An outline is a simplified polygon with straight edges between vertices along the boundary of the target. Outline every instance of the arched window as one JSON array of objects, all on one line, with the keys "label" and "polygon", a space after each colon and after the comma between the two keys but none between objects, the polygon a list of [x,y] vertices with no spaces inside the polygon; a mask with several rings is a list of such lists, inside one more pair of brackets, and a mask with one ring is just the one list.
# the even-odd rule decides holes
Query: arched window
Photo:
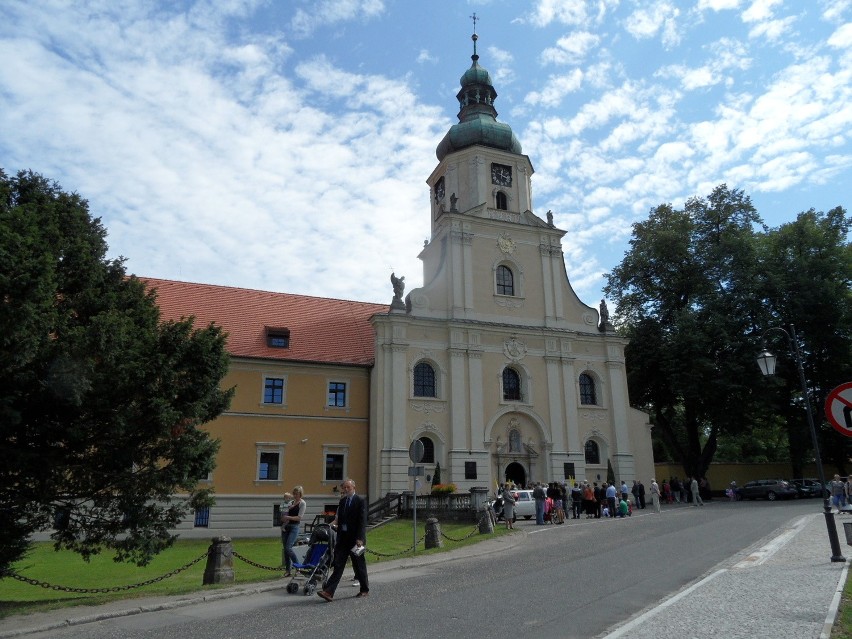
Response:
[{"label": "arched window", "polygon": [[596,405],[598,404],[597,400],[595,382],[592,376],[586,373],[579,375],[580,398],[580,403],[583,405]]},{"label": "arched window", "polygon": [[499,190],[496,195],[496,208],[499,210],[507,210],[508,206],[507,205],[507,198],[506,194]]},{"label": "arched window", "polygon": [[422,442],[424,449],[424,454],[422,459],[420,463],[427,464],[431,464],[435,463],[435,448],[434,443],[432,439],[424,436],[418,439]]},{"label": "arched window", "polygon": [[520,432],[516,429],[512,429],[509,434],[509,452],[521,452],[521,439]]},{"label": "arched window", "polygon": [[496,294],[514,296],[514,289],[513,274],[510,268],[504,265],[497,266],[496,275]]},{"label": "arched window", "polygon": [[520,377],[517,371],[509,367],[506,367],[503,372],[502,376],[503,382],[503,399],[507,401],[519,401],[521,398],[521,390]]},{"label": "arched window", "polygon": [[585,460],[587,464],[596,465],[600,465],[600,452],[598,444],[593,440],[589,439],[585,445]]},{"label": "arched window", "polygon": [[436,378],[434,369],[428,362],[420,362],[414,367],[413,376],[413,395],[416,397],[436,397]]}]

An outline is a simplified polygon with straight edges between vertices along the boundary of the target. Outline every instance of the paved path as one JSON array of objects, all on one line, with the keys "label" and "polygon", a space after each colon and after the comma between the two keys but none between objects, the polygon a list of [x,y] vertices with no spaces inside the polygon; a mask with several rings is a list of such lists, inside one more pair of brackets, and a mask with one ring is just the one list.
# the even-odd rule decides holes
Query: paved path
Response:
[{"label": "paved path", "polygon": [[[604,635],[605,639],[697,639],[707,637],[731,639],[804,639],[829,637],[846,579],[848,563],[832,563],[824,515],[814,514],[795,519],[768,543],[732,565],[720,567],[694,584]],[[840,534],[842,552],[852,561],[852,548],[846,546],[842,523],[847,517],[836,517]]]}]

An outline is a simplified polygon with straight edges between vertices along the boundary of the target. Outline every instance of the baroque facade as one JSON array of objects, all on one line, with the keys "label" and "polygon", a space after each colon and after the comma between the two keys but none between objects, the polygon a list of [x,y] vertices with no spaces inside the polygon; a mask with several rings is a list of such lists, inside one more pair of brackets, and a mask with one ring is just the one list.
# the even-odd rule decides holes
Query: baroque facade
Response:
[{"label": "baroque facade", "polygon": [[533,212],[531,181],[534,167],[509,126],[496,120],[495,91],[489,73],[479,65],[475,37],[472,64],[460,79],[458,122],[437,145],[437,165],[427,181],[431,191],[431,236],[419,256],[423,263],[423,286],[410,292],[403,303],[393,303],[390,313],[373,316],[377,356],[371,375],[370,496],[410,489],[408,446],[416,438],[424,442],[426,472],[440,462],[442,481],[455,483],[461,490],[511,479],[520,484],[574,479],[605,480],[610,463],[618,480],[650,479],[654,468],[647,415],[629,406],[624,357],[625,340],[617,336],[609,323],[604,302],[599,311],[579,301],[568,280],[560,243],[566,232],[555,227],[550,211],[543,218]]}]

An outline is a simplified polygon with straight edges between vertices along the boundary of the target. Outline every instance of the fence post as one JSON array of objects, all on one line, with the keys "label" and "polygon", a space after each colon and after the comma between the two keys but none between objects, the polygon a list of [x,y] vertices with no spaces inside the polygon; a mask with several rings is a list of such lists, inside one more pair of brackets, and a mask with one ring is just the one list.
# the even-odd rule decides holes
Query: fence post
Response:
[{"label": "fence post", "polygon": [[213,538],[211,548],[207,558],[207,562],[203,578],[203,585],[219,584],[226,583],[233,583],[235,579],[233,568],[233,551],[231,538],[223,536]]},{"label": "fence post", "polygon": [[426,528],[425,545],[426,549],[443,547],[443,542],[441,536],[440,524],[437,518],[432,517],[426,520]]}]

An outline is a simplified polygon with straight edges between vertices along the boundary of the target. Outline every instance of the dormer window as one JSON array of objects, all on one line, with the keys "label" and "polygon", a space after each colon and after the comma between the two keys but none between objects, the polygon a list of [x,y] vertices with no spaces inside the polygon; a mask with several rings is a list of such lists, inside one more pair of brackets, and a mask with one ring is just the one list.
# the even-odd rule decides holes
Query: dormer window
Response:
[{"label": "dormer window", "polygon": [[289,348],[290,333],[289,329],[283,328],[266,327],[266,342],[268,347],[275,348]]}]

